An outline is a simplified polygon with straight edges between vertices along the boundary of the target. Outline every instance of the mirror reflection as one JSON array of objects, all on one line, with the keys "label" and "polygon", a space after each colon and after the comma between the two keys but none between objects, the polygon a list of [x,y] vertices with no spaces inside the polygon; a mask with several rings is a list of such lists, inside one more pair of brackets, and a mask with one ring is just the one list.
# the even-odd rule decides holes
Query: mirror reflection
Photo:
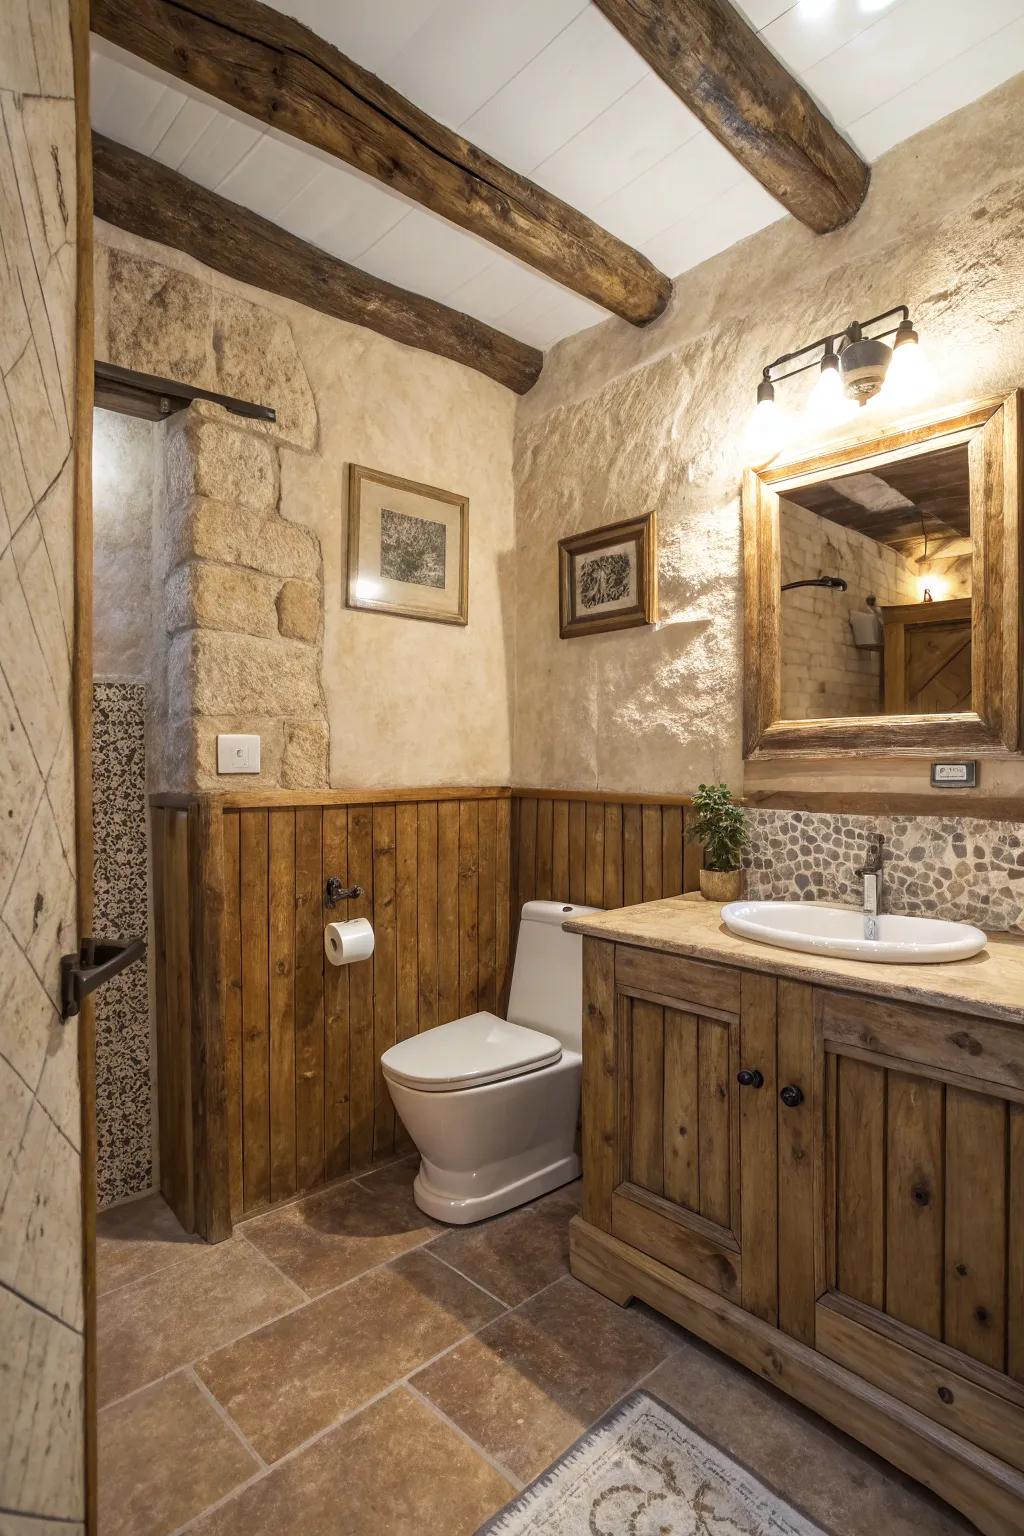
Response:
[{"label": "mirror reflection", "polygon": [[971,602],[972,556],[968,448],[962,443],[790,489],[780,494],[782,718],[791,720],[872,715],[929,714],[971,710]]}]

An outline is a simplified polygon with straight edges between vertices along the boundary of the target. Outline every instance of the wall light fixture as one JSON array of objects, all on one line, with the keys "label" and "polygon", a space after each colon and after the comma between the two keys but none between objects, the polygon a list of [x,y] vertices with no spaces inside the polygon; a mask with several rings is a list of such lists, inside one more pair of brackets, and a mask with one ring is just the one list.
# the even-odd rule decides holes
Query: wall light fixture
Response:
[{"label": "wall light fixture", "polygon": [[[853,321],[839,332],[832,333],[790,352],[786,352],[765,366],[757,390],[757,403],[748,433],[748,445],[754,466],[768,462],[779,451],[783,435],[779,409],[775,400],[775,384],[812,369],[818,369],[818,377],[808,405],[814,425],[833,425],[851,415],[886,388],[886,399],[895,404],[909,405],[926,392],[927,380],[920,353],[919,338],[906,305],[900,305],[864,321]],[[898,317],[897,323],[885,329],[875,329]]]}]

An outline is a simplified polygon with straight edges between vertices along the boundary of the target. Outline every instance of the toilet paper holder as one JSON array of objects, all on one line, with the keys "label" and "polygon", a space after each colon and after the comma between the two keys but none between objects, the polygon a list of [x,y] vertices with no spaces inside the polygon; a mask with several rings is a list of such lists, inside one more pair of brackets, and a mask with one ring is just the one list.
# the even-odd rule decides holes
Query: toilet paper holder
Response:
[{"label": "toilet paper holder", "polygon": [[333,908],[341,902],[347,900],[360,898],[364,893],[363,888],[358,885],[347,887],[343,885],[339,877],[333,876],[327,880],[325,890],[325,903],[329,908]]}]

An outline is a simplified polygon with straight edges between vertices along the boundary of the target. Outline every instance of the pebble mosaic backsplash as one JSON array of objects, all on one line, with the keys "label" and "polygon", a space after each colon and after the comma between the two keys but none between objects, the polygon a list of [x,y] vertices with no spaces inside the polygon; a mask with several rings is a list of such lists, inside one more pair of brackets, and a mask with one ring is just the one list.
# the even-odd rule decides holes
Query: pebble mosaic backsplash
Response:
[{"label": "pebble mosaic backsplash", "polygon": [[[148,936],[149,914],[145,744],[146,686],[137,682],[96,682],[93,691],[93,794],[95,933],[104,936]],[[100,1207],[147,1191],[153,1186],[151,1048],[148,967],[144,962],[133,965],[96,994],[97,1193]]]},{"label": "pebble mosaic backsplash", "polygon": [[745,856],[747,895],[753,899],[823,900],[856,905],[861,900],[862,882],[854,872],[862,866],[875,836],[884,837],[881,910],[970,922],[990,931],[1024,931],[1024,823],[955,816],[847,815],[818,812],[753,808],[748,811],[750,844]]}]

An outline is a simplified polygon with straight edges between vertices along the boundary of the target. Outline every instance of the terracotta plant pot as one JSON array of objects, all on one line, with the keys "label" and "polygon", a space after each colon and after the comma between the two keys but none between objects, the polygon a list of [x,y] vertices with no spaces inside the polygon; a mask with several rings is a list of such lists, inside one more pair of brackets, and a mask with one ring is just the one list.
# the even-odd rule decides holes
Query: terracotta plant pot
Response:
[{"label": "terracotta plant pot", "polygon": [[705,899],[723,903],[738,900],[741,894],[742,871],[738,869],[729,871],[721,871],[702,868],[699,872],[700,890]]}]

